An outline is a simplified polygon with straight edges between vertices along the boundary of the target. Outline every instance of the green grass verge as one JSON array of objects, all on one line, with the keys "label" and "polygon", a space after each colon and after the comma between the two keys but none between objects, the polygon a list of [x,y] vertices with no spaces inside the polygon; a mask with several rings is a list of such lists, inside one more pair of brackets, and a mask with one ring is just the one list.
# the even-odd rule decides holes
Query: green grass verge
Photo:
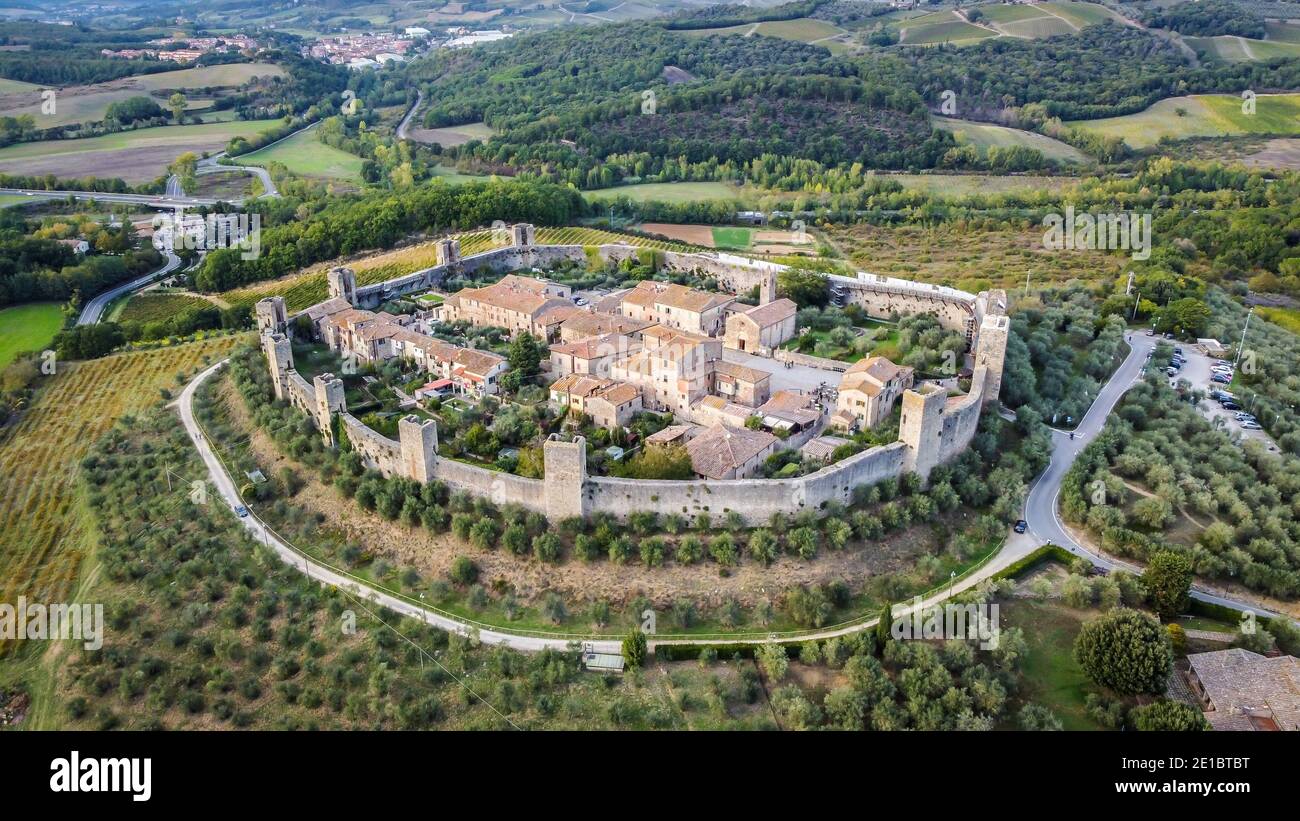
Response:
[{"label": "green grass verge", "polygon": [[341,179],[360,182],[363,162],[361,158],[320,142],[314,130],[300,132],[269,147],[242,155],[238,158],[240,163],[264,167],[274,162],[282,164],[291,173],[302,176]]}]

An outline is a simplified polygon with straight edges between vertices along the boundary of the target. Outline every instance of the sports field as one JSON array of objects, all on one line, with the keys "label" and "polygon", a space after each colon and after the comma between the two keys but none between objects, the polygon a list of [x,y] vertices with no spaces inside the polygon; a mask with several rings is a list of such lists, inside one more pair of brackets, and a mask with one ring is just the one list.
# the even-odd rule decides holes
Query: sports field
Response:
[{"label": "sports field", "polygon": [[283,164],[290,172],[301,176],[347,180],[359,182],[363,160],[359,157],[335,148],[319,141],[314,129],[300,132],[269,147],[239,156],[239,163],[248,165],[265,166],[273,162]]},{"label": "sports field", "polygon": [[30,175],[51,174],[63,179],[103,175],[106,169],[129,183],[149,182],[164,174],[167,166],[184,152],[220,151],[235,136],[252,136],[279,124],[280,120],[258,120],[194,125],[156,127],[83,139],[46,141],[17,144],[0,149],[0,173]]},{"label": "sports field", "polygon": [[1000,147],[1023,146],[1040,151],[1048,159],[1068,163],[1085,163],[1089,158],[1083,152],[1066,143],[1037,133],[988,124],[934,116],[933,123],[937,128],[953,132],[959,141],[969,141],[982,151],[994,146]]},{"label": "sports field", "polygon": [[26,304],[0,309],[0,369],[6,367],[20,352],[45,350],[62,326],[63,316],[60,303],[47,302]]},{"label": "sports field", "polygon": [[1136,114],[1096,120],[1073,121],[1069,124],[1101,135],[1121,137],[1131,147],[1138,149],[1154,146],[1163,136],[1173,139],[1214,136],[1231,136],[1251,133],[1285,135],[1300,134],[1300,94],[1258,95],[1253,115],[1243,109],[1243,99],[1233,95],[1198,95],[1165,99]]}]

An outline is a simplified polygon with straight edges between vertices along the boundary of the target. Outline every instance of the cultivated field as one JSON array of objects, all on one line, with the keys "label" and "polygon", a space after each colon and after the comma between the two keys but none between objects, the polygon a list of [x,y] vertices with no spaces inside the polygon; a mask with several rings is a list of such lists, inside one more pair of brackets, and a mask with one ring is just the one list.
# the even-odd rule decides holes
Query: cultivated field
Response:
[{"label": "cultivated field", "polygon": [[1279,57],[1294,57],[1300,54],[1300,44],[1286,41],[1267,41],[1226,35],[1210,37],[1186,37],[1182,38],[1204,59],[1231,62],[1254,61],[1264,61]]},{"label": "cultivated field", "polygon": [[995,146],[1003,148],[1020,145],[1039,151],[1048,159],[1066,163],[1085,163],[1089,161],[1089,157],[1075,147],[1044,135],[1022,130],[983,123],[979,123],[936,116],[932,118],[934,126],[954,133],[959,142],[968,141],[984,152],[989,148]]},{"label": "cultivated field", "polygon": [[0,173],[31,175],[51,174],[64,179],[99,176],[109,172],[129,183],[149,182],[164,174],[167,166],[185,151],[210,152],[222,150],[230,139],[236,136],[252,136],[278,124],[278,119],[150,128],[83,139],[46,141],[13,145],[0,149]]},{"label": "cultivated field", "polygon": [[224,356],[234,345],[237,337],[223,337],[169,348],[117,355],[81,363],[60,363],[48,385],[41,386],[33,404],[18,422],[0,432],[0,544],[0,601],[16,601],[18,595],[45,602],[66,601],[83,569],[83,560],[94,550],[94,538],[85,518],[86,511],[78,492],[79,463],[93,444],[123,415],[141,412],[162,400],[160,389],[178,392],[177,375],[188,376],[202,363]]},{"label": "cultivated field", "polygon": [[[283,76],[283,69],[273,64],[255,63],[203,67],[132,77],[91,85],[70,86],[58,89],[53,114],[42,114],[41,87],[19,82],[13,89],[0,84],[0,116],[33,115],[40,129],[103,120],[109,105],[134,97],[151,96],[165,109],[167,97],[171,91],[180,90],[190,95],[199,90],[238,87],[257,77]],[[211,99],[190,99],[187,111],[192,113],[212,106]]]},{"label": "cultivated field", "polygon": [[269,147],[239,156],[239,163],[264,167],[273,162],[282,164],[292,173],[309,177],[347,180],[359,183],[363,159],[320,142],[314,129],[300,132]]},{"label": "cultivated field", "polygon": [[955,11],[948,10],[897,19],[891,26],[899,32],[901,44],[928,45],[943,43],[968,44],[999,36],[1027,39],[1038,39],[1074,33],[1085,27],[1109,20],[1119,23],[1124,22],[1122,17],[1108,8],[1092,3],[1062,0],[1030,6],[1022,5],[1005,6],[993,4],[978,6],[980,17],[974,23],[968,22]]},{"label": "cultivated field", "polygon": [[1300,134],[1300,94],[1259,95],[1256,100],[1256,112],[1252,115],[1244,113],[1241,97],[1231,95],[1198,95],[1165,99],[1137,114],[1094,120],[1073,121],[1071,125],[1106,136],[1118,136],[1135,149],[1150,147],[1165,137],[1176,140],[1194,137],[1230,136],[1250,133],[1284,135]]},{"label": "cultivated field", "polygon": [[966,44],[993,37],[999,36],[995,31],[971,24],[960,18],[953,11],[943,11],[903,21],[897,28],[902,45],[931,45],[945,43]]},{"label": "cultivated field", "polygon": [[178,293],[161,293],[154,291],[146,291],[133,296],[111,317],[112,321],[122,322],[127,321],[147,322],[162,321],[173,318],[196,308],[203,307],[211,303],[202,298]]},{"label": "cultivated field", "polygon": [[62,326],[63,318],[60,303],[31,303],[0,309],[0,370],[7,366],[19,352],[44,350]]},{"label": "cultivated field", "polygon": [[827,21],[811,18],[798,18],[785,21],[771,21],[716,28],[685,31],[685,35],[699,37],[714,35],[765,36],[807,43],[815,43],[837,52],[845,50],[848,32]]}]

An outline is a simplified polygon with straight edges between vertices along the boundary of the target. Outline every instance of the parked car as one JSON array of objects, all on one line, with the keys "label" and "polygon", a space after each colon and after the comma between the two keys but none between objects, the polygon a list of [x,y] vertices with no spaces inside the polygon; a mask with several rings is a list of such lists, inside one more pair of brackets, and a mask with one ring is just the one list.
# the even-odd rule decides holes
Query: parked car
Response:
[{"label": "parked car", "polygon": [[1221,374],[1215,374],[1211,377],[1211,381],[1218,383],[1224,384],[1228,384],[1232,381],[1231,377]]},{"label": "parked car", "polygon": [[1178,373],[1178,369],[1172,366],[1166,367],[1166,372],[1167,376],[1172,377]]},{"label": "parked car", "polygon": [[249,511],[244,505],[238,505],[235,510],[237,514],[240,518],[244,518],[249,515]]},{"label": "parked car", "polygon": [[1257,422],[1248,420],[1241,422],[1241,426],[1243,429],[1254,430],[1260,430],[1261,426]]},{"label": "parked car", "polygon": [[1222,402],[1222,407],[1226,410],[1238,410],[1242,407],[1235,402],[1230,400]]},{"label": "parked car", "polygon": [[1027,522],[1022,519],[1016,521],[1013,528],[1016,533],[1021,534],[1025,533],[1027,530]]}]

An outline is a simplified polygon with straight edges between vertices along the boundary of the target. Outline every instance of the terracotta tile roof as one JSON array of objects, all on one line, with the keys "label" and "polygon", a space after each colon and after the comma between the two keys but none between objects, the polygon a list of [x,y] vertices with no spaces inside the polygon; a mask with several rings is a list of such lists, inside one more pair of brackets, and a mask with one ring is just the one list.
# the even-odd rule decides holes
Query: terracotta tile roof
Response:
[{"label": "terracotta tile roof", "polygon": [[620,382],[600,392],[598,396],[616,406],[620,406],[634,401],[641,396],[641,392],[636,386],[626,383]]},{"label": "terracotta tile roof", "polygon": [[784,389],[773,393],[767,402],[758,407],[758,411],[763,412],[800,410],[812,406],[813,400],[811,396],[795,390]]},{"label": "terracotta tile roof", "polygon": [[692,437],[702,429],[699,425],[688,424],[671,425],[647,437],[645,441],[646,445],[667,444],[672,444]]},{"label": "terracotta tile roof", "polygon": [[493,369],[507,362],[506,358],[488,351],[458,347],[452,361],[469,373],[485,376]]},{"label": "terracotta tile roof", "polygon": [[593,395],[606,388],[615,384],[612,380],[590,375],[573,373],[563,377],[550,385],[550,391],[585,397]]},{"label": "terracotta tile roof", "polygon": [[346,310],[351,309],[351,304],[345,299],[341,297],[335,297],[307,308],[304,312],[315,322],[327,317],[332,316]]},{"label": "terracotta tile roof", "polygon": [[849,444],[851,440],[833,436],[819,436],[809,441],[800,449],[802,453],[812,458],[826,460],[830,458],[835,449],[845,444]]},{"label": "terracotta tile roof", "polygon": [[553,353],[573,356],[580,359],[589,360],[614,355],[623,355],[639,349],[640,344],[623,335],[611,333],[598,337],[594,337],[571,343],[557,343],[549,346],[549,350]]},{"label": "terracotta tile roof", "polygon": [[1271,720],[1281,730],[1300,731],[1300,660],[1292,656],[1267,657],[1238,647],[1214,652],[1190,654],[1187,658],[1192,672],[1214,708],[1205,714],[1217,730],[1234,723],[1234,717],[1246,717],[1253,726],[1240,729],[1260,728],[1262,720]]},{"label": "terracotta tile roof", "polygon": [[561,326],[562,332],[569,332],[591,337],[615,333],[622,334],[635,334],[655,324],[620,315],[579,310],[577,313],[565,319]]},{"label": "terracotta tile roof", "polygon": [[651,309],[658,305],[698,313],[702,313],[734,301],[734,297],[697,290],[678,284],[646,280],[638,283],[636,287],[623,297],[623,302]]},{"label": "terracotta tile roof", "polygon": [[448,302],[469,300],[527,315],[534,318],[545,312],[561,306],[573,308],[572,304],[567,300],[547,295],[545,289],[548,283],[542,280],[512,275],[508,275],[501,280],[491,285],[479,288],[465,288],[450,297]]},{"label": "terracotta tile roof", "polygon": [[796,315],[797,311],[797,304],[786,298],[780,298],[764,305],[757,306],[741,312],[746,316],[756,322],[760,328],[769,326],[786,320]]},{"label": "terracotta tile roof", "polygon": [[750,461],[777,442],[777,438],[769,433],[719,424],[708,429],[691,439],[686,446],[691,458],[694,472],[710,478],[721,479]]},{"label": "terracotta tile roof", "polygon": [[719,359],[715,364],[716,371],[739,380],[756,384],[769,379],[771,375],[767,372]]}]

